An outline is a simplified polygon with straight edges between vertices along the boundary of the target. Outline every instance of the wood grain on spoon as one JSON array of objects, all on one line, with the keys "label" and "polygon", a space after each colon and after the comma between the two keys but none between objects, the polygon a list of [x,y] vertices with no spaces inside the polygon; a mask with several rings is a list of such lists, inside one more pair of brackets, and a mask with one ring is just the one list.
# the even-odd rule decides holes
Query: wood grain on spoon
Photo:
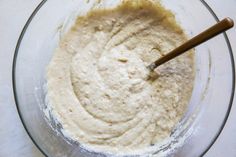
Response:
[{"label": "wood grain on spoon", "polygon": [[189,50],[206,41],[229,29],[233,27],[234,25],[234,23],[232,19],[230,18],[226,18],[206,30],[198,35],[189,40],[180,46],[176,48],[166,55],[160,58],[154,62],[149,65],[148,67],[150,70],[154,70],[157,67],[171,60]]}]

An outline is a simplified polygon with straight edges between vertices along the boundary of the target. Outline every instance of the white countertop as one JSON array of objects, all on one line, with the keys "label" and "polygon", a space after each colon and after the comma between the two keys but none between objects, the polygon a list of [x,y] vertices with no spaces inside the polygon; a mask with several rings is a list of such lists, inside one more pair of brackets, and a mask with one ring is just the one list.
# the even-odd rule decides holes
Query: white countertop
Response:
[{"label": "white countertop", "polygon": [[[22,29],[28,18],[35,8],[40,2],[40,0],[0,0],[0,157],[44,157],[32,142],[24,129],[17,112],[13,96],[11,74],[12,63],[14,51],[18,38]],[[234,102],[229,118],[224,129],[219,137],[213,146],[205,156],[208,157],[220,157],[224,156],[231,157],[236,157],[236,102]],[[227,16],[232,17],[236,24],[236,0],[227,0],[223,1],[219,0],[206,0],[220,18]],[[236,27],[227,33],[231,42],[234,53],[236,53]]]}]

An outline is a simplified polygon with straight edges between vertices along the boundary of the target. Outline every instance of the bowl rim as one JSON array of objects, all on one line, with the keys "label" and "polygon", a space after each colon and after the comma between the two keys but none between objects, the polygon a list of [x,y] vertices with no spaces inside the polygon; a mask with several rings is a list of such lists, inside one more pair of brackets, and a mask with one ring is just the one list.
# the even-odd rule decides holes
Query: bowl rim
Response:
[{"label": "bowl rim", "polygon": [[[19,102],[17,97],[16,86],[16,79],[15,75],[16,69],[16,64],[18,53],[20,46],[28,27],[35,16],[42,7],[48,0],[42,0],[34,10],[29,17],[23,28],[17,41],[17,42],[14,53],[12,67],[12,77],[13,93],[16,106],[17,110],[18,113],[23,126],[28,135],[34,144],[38,149],[45,157],[49,157],[46,153],[36,141],[28,129],[25,122],[23,117],[19,106]],[[233,52],[230,41],[226,33],[224,31],[223,35],[227,45],[229,52],[231,62],[232,70],[232,85],[230,99],[227,111],[222,124],[218,132],[215,136],[211,142],[204,151],[200,154],[201,157],[205,155],[210,149],[214,144],[220,135],[223,130],[228,119],[230,114],[233,103],[234,96],[235,90],[235,64]],[[205,0],[200,0],[200,1],[206,8],[210,13],[212,15],[216,22],[219,22],[219,18],[210,6]]]}]

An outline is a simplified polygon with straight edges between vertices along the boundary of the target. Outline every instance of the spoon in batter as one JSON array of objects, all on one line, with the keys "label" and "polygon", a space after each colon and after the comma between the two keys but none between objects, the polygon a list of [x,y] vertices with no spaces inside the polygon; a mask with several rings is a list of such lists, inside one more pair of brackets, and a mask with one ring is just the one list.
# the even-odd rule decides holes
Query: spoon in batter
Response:
[{"label": "spoon in batter", "polygon": [[206,30],[198,35],[189,40],[180,46],[176,48],[166,55],[160,58],[154,62],[149,65],[148,68],[151,72],[156,68],[161,65],[173,59],[178,56],[195,47],[210,39],[227,30],[233,27],[234,25],[234,23],[232,19],[230,18],[226,18]]}]

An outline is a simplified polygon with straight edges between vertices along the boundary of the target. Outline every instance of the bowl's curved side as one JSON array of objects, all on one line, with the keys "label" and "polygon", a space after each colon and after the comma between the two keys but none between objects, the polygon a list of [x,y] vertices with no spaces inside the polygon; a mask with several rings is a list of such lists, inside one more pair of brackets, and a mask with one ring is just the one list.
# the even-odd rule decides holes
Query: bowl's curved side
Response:
[{"label": "bowl's curved side", "polygon": [[[223,123],[220,129],[220,130],[211,143],[206,149],[204,152],[202,152],[201,156],[204,156],[210,149],[214,144],[220,135],[224,128],[229,116],[232,106],[234,97],[235,89],[235,64],[233,52],[231,45],[231,44],[228,37],[226,33],[224,32],[223,34],[227,44],[229,50],[231,62],[232,68],[232,85],[231,94],[229,102],[229,106],[227,111],[226,116],[224,119]],[[203,0],[200,0],[202,3],[209,11],[218,23],[220,21],[216,14],[213,10],[208,4],[208,3]]]},{"label": "bowl's curved side", "polygon": [[15,70],[17,57],[21,42],[27,29],[31,22],[34,17],[40,9],[46,2],[48,0],[42,0],[32,13],[24,26],[18,39],[14,54],[13,58],[12,71],[12,78],[13,92],[16,105],[19,116],[25,130],[29,136],[32,141],[35,145],[40,151],[44,156],[48,156],[47,155],[36,142],[31,134],[27,128],[27,126],[26,126],[20,110],[18,103],[17,94],[15,88],[16,90],[16,83]]}]

